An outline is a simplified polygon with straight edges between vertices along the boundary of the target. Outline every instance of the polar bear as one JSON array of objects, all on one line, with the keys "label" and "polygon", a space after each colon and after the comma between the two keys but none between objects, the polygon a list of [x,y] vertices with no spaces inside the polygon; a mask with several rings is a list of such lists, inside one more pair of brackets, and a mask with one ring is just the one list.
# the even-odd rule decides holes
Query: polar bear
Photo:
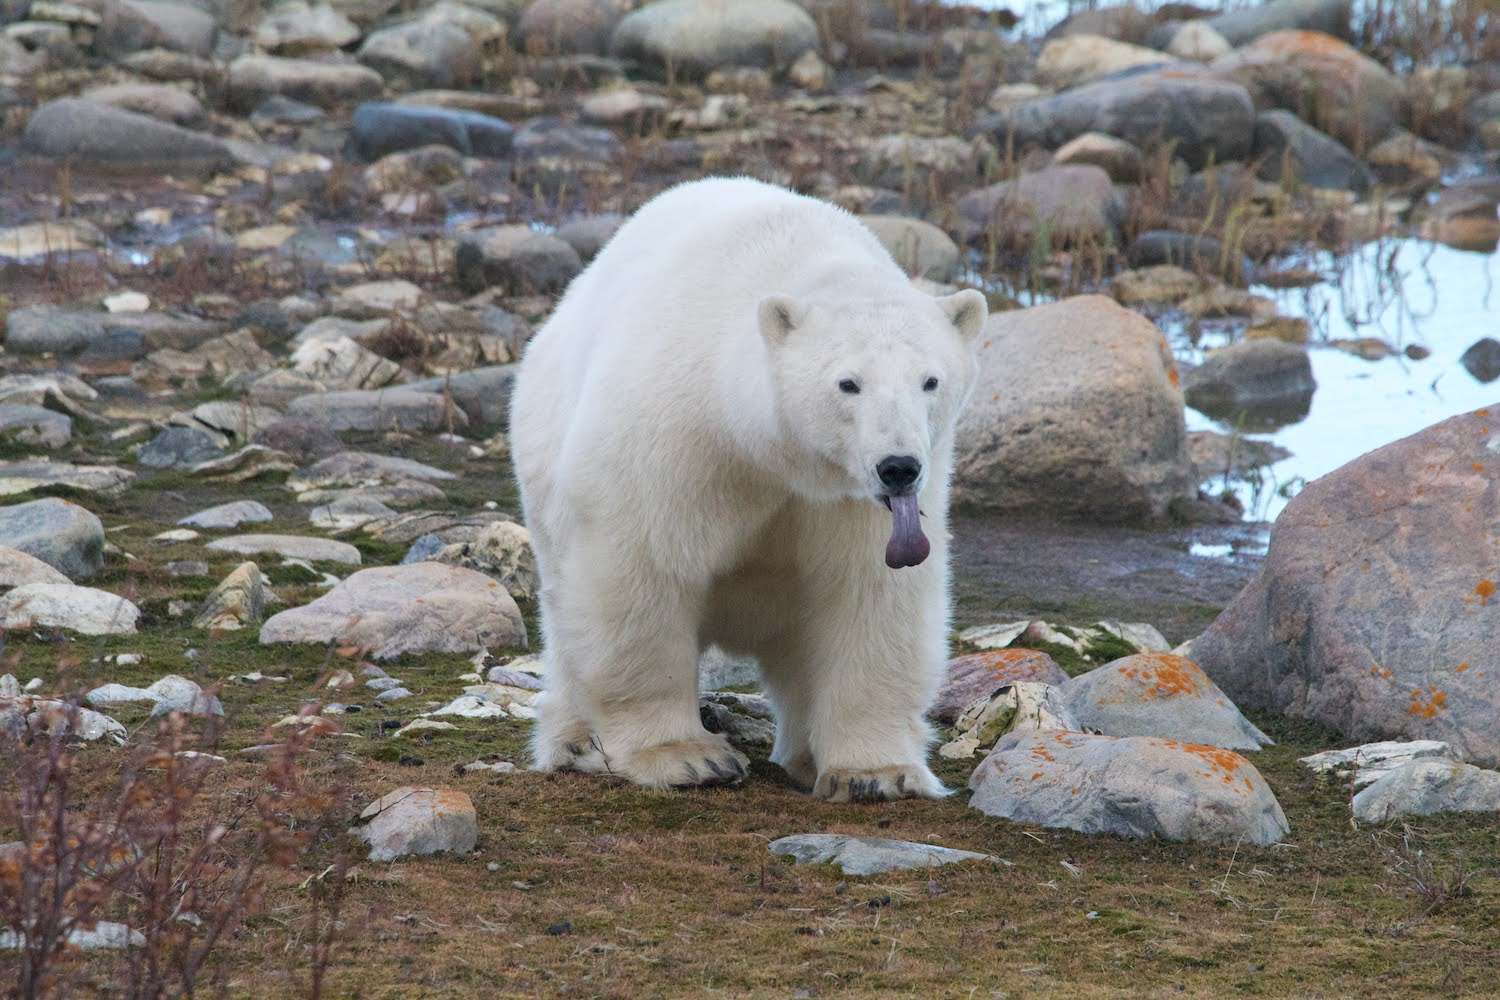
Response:
[{"label": "polar bear", "polygon": [[987,315],[984,297],[971,289],[938,299],[916,289],[870,230],[840,208],[751,179],[718,179],[683,183],[644,205],[574,281],[526,350],[513,391],[510,429],[513,458],[539,570],[545,684],[533,746],[535,767],[611,773],[654,788],[740,782],[749,761],[700,722],[696,662],[707,644],[758,658],[778,720],[772,758],[799,787],[836,802],[941,795],[947,792],[925,764],[931,734],[924,716],[943,674],[950,607],[946,524],[955,422],[977,375],[975,341]]}]

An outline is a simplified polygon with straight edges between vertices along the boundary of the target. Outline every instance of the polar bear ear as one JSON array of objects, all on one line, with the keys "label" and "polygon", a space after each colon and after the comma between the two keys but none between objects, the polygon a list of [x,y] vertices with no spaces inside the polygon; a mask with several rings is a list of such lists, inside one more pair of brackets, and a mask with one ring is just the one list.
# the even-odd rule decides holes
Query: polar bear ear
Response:
[{"label": "polar bear ear", "polygon": [[965,341],[972,342],[983,328],[988,315],[987,302],[981,293],[973,289],[967,289],[936,300]]},{"label": "polar bear ear", "polygon": [[759,325],[764,338],[771,344],[781,344],[805,317],[805,307],[790,297],[775,295],[766,297],[759,303],[758,310]]}]

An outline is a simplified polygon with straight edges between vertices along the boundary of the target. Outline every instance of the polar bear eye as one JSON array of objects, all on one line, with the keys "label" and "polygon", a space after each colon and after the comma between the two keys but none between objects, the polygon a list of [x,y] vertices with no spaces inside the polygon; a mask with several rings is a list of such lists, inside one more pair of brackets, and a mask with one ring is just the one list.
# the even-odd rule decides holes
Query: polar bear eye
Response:
[{"label": "polar bear eye", "polygon": [[928,377],[923,384],[923,390],[926,392],[932,392],[937,389],[939,382],[936,377]]},{"label": "polar bear eye", "polygon": [[852,395],[857,394],[861,391],[859,384],[855,380],[846,378],[838,381],[838,387],[843,393]]}]

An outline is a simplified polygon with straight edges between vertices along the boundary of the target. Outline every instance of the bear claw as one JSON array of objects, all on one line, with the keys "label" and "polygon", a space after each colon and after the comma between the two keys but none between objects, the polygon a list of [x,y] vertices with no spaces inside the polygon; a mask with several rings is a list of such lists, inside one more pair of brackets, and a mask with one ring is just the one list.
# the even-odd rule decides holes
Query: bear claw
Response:
[{"label": "bear claw", "polygon": [[865,769],[829,769],[820,774],[813,788],[813,796],[833,802],[872,802],[911,797],[942,797],[948,792],[924,765],[896,765],[881,768]]}]

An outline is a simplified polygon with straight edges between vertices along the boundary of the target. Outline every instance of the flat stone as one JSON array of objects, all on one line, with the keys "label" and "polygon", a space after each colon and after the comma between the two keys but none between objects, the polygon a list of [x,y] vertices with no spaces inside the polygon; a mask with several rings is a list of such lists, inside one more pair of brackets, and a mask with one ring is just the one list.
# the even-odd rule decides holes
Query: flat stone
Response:
[{"label": "flat stone", "polygon": [[261,523],[273,521],[272,512],[257,500],[239,500],[218,505],[198,512],[178,521],[180,525],[206,529],[231,529],[245,523]]},{"label": "flat stone", "polygon": [[1500,773],[1453,760],[1428,758],[1414,760],[1389,772],[1356,794],[1351,802],[1355,821],[1370,825],[1384,823],[1403,816],[1458,812],[1500,812]]},{"label": "flat stone", "polygon": [[1278,842],[1290,831],[1281,807],[1258,771],[1240,755],[1221,748],[1146,737],[1115,737],[1058,731],[1016,732],[1004,737],[970,777],[971,806],[991,816],[1039,826],[1140,838],[1268,845]]},{"label": "flat stone", "polygon": [[398,388],[392,389],[339,391],[306,395],[292,400],[288,407],[289,415],[318,420],[335,432],[354,431],[367,432],[401,430],[409,432],[467,428],[468,420],[461,408],[449,405],[441,396]]},{"label": "flat stone", "polygon": [[448,147],[467,157],[502,158],[510,153],[515,131],[508,122],[493,116],[465,110],[390,103],[370,103],[359,106],[354,115],[350,143],[357,155],[370,162],[392,153],[435,145]]},{"label": "flat stone", "polygon": [[370,845],[369,861],[389,861],[404,857],[450,852],[462,854],[472,851],[478,839],[477,815],[468,794],[452,789],[401,787],[368,804],[359,816],[365,825],[354,828],[354,835]]},{"label": "flat stone", "polygon": [[206,547],[213,551],[226,552],[244,555],[273,554],[316,562],[333,562],[356,566],[361,564],[361,556],[358,549],[347,543],[317,537],[269,534],[244,534],[217,539]]},{"label": "flat stone", "polygon": [[1272,741],[1242,715],[1229,698],[1189,659],[1167,653],[1144,653],[1125,657],[1068,680],[1062,689],[1067,705],[1082,727],[1113,736],[1153,736],[1238,750],[1257,750]]},{"label": "flat stone", "polygon": [[202,174],[232,167],[235,159],[226,145],[216,138],[163,122],[151,117],[102,103],[74,98],[64,98],[46,103],[32,114],[22,135],[21,148],[30,155],[77,164],[81,167],[147,172],[162,170]]},{"label": "flat stone", "polygon": [[[104,533],[102,523],[94,514],[77,504],[58,498],[44,499],[0,508],[0,543],[43,562],[71,580],[86,579],[99,571],[103,564]],[[50,582],[45,580],[28,580],[24,582]]]},{"label": "flat stone", "polygon": [[142,703],[155,705],[160,697],[152,690],[132,687],[116,683],[109,683],[90,690],[85,696],[85,700],[92,706],[103,709],[124,705]]},{"label": "flat stone", "polygon": [[87,635],[134,634],[140,610],[128,600],[106,592],[70,584],[31,583],[17,587],[0,597],[0,627],[9,630],[25,630],[37,627],[61,628]]},{"label": "flat stone", "polygon": [[0,228],[0,258],[24,261],[55,255],[69,255],[88,251],[104,245],[107,241],[103,233],[94,225],[82,220],[59,220],[30,223],[12,227]]},{"label": "flat stone", "polygon": [[39,461],[17,461],[13,462],[0,462],[0,496],[17,494],[49,486],[66,486],[83,492],[116,493],[124,489],[135,476],[132,472],[113,466],[84,466],[63,462]]},{"label": "flat stone", "polygon": [[370,68],[354,63],[323,62],[303,59],[289,59],[266,55],[244,55],[233,61],[228,68],[228,95],[232,104],[247,112],[272,96],[281,96],[323,108],[329,108],[342,103],[368,99],[378,95],[385,86],[381,76]]},{"label": "flat stone", "polygon": [[966,861],[998,861],[993,856],[975,852],[894,839],[833,834],[801,834],[782,837],[770,843],[769,849],[773,854],[793,857],[798,864],[836,864],[845,875],[864,876],[910,869],[928,869]]},{"label": "flat stone", "polygon": [[1412,741],[1382,741],[1340,750],[1325,751],[1298,759],[1299,763],[1320,774],[1327,774],[1339,777],[1351,777],[1354,788],[1361,788],[1415,760],[1434,758],[1456,760],[1457,756],[1450,744],[1439,740],[1416,740]]},{"label": "flat stone", "polygon": [[167,427],[137,452],[136,458],[139,463],[150,468],[163,469],[173,468],[184,469],[221,456],[223,452],[222,437],[200,427]]}]

